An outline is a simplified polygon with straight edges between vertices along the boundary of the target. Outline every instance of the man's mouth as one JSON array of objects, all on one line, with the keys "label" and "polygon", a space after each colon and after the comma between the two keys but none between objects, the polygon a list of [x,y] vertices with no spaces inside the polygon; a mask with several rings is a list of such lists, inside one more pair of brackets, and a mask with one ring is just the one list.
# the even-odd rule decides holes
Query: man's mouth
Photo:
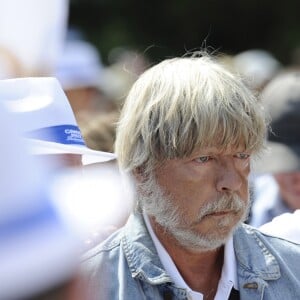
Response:
[{"label": "man's mouth", "polygon": [[219,217],[226,216],[226,215],[236,213],[232,210],[225,210],[223,211],[213,212],[206,215],[204,216],[206,217],[211,216],[215,217]]}]

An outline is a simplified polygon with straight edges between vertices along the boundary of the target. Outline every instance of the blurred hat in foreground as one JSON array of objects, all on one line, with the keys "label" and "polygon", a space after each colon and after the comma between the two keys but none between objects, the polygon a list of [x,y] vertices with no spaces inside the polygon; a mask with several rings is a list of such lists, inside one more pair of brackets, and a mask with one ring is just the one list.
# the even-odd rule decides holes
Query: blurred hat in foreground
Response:
[{"label": "blurred hat in foreground", "polygon": [[2,103],[0,103],[0,134],[3,141],[0,152],[0,192],[1,196],[0,209],[0,299],[24,299],[61,284],[72,277],[78,265],[78,241],[76,237],[54,209],[48,186],[50,179],[47,174],[47,170],[30,156],[27,152],[19,131],[16,127],[17,119],[14,115],[5,110]]},{"label": "blurred hat in foreground", "polygon": [[81,246],[82,251],[90,248],[94,245],[102,241],[113,232],[124,225],[133,208],[134,202],[134,186],[130,177],[126,174],[121,173],[117,165],[109,163],[103,163],[97,166],[93,165],[85,166],[81,172],[73,170],[69,170],[60,174],[54,179],[53,189],[54,197],[56,206],[70,226],[80,237],[83,242]]},{"label": "blurred hat in foreground", "polygon": [[23,135],[30,141],[31,149],[34,154],[77,154],[82,155],[82,159],[84,163],[94,163],[112,160],[116,158],[115,154],[92,150],[86,146],[70,105],[59,83],[55,78],[47,77],[23,78],[4,80],[0,80],[0,101],[5,103],[9,110],[16,115],[23,131]]},{"label": "blurred hat in foreground", "polygon": [[8,72],[6,78],[14,78],[20,76],[39,76],[52,74],[56,63],[57,57],[59,55],[66,32],[69,10],[69,0],[48,0],[44,1],[34,0],[21,1],[17,0],[0,0],[0,48],[11,54],[9,58],[13,66],[9,66]]},{"label": "blurred hat in foreground", "polygon": [[287,72],[279,75],[268,84],[262,92],[261,97],[262,104],[265,106],[266,112],[270,115],[271,121],[270,125],[271,129],[269,133],[268,140],[269,150],[262,159],[261,166],[256,167],[258,171],[271,172],[281,172],[300,171],[300,72]]}]

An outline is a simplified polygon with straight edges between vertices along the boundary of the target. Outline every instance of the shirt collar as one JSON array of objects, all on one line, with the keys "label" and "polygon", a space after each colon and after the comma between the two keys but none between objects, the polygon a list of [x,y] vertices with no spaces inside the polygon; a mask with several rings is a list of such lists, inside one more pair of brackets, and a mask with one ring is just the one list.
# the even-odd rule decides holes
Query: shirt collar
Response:
[{"label": "shirt collar", "polygon": [[[178,287],[187,289],[188,293],[192,295],[192,299],[203,299],[203,295],[199,292],[193,291],[191,289],[186,283],[179,272],[174,263],[172,259],[164,247],[160,242],[152,228],[149,218],[144,212],[143,215],[144,219],[147,228],[153,241],[159,257],[166,272],[171,277],[174,282]],[[236,264],[236,259],[233,246],[233,239],[231,236],[225,244],[224,255],[224,260],[221,277],[219,282],[218,289],[216,296],[218,295],[218,293],[223,295],[224,290],[226,290],[225,293],[229,295],[231,290],[232,286],[238,291],[237,269]]]}]

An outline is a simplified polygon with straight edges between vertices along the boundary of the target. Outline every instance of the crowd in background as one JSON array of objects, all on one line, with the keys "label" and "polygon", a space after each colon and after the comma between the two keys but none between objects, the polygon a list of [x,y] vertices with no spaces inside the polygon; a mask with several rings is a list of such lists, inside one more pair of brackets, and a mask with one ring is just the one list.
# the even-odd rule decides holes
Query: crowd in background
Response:
[{"label": "crowd in background", "polygon": [[[6,266],[0,268],[0,299],[23,299],[32,295],[46,292],[53,286],[57,287],[55,293],[59,294],[62,287],[68,287],[63,293],[69,297],[55,299],[85,299],[78,291],[83,283],[75,276],[79,253],[91,247],[125,224],[132,207],[132,188],[128,182],[124,191],[122,175],[118,169],[115,156],[106,156],[106,152],[113,153],[118,119],[125,99],[132,85],[139,76],[153,64],[146,55],[125,46],[111,50],[109,64],[105,65],[98,49],[85,38],[82,32],[67,27],[68,1],[47,1],[47,11],[43,1],[30,1],[15,10],[16,1],[10,0],[0,12],[0,80],[1,115],[0,122],[2,144],[1,149],[1,199],[0,240],[3,233],[16,234],[16,238],[3,236],[3,242],[7,243],[7,248],[0,246],[0,261]],[[300,194],[300,65],[282,65],[270,52],[263,49],[249,49],[235,54],[217,53],[218,60],[231,71],[241,77],[265,107],[265,111],[270,118],[266,152],[254,162],[251,178],[252,209],[247,223],[259,228],[283,213],[295,213],[293,217],[277,219],[270,225],[263,226],[262,230],[273,233],[275,227],[278,234],[300,241],[300,234],[293,229],[299,224]],[[42,146],[35,141],[22,144],[19,138],[36,118],[35,132],[47,126],[59,126],[60,122],[52,121],[56,118],[66,118],[83,137],[77,142],[85,147],[85,151],[69,148],[47,151],[43,149],[61,141],[46,140],[47,144]],[[35,102],[35,90],[39,90],[36,97],[45,96],[46,106],[55,108],[42,113],[43,107]],[[27,249],[43,256],[37,263],[34,258],[25,256]],[[45,278],[36,278],[35,268],[45,269]],[[61,238],[66,240],[64,249],[56,248]],[[45,249],[49,243],[49,248],[61,253],[50,253]],[[24,248],[23,254],[16,253],[15,248]],[[85,163],[83,159],[84,154],[87,161],[93,157],[93,163]],[[34,77],[43,78],[44,82],[34,82]],[[21,99],[27,99],[32,104],[19,103]],[[32,4],[39,13],[32,14]],[[24,111],[34,113],[24,118]],[[60,108],[56,101],[62,101],[64,107]],[[55,163],[49,157],[55,153]],[[69,233],[69,226],[77,234]],[[37,203],[41,197],[45,203]],[[46,235],[48,239],[38,241]],[[11,274],[4,280],[4,274]],[[15,18],[9,17],[12,11]],[[16,209],[22,206],[24,210]],[[38,226],[41,230],[36,232]]]}]

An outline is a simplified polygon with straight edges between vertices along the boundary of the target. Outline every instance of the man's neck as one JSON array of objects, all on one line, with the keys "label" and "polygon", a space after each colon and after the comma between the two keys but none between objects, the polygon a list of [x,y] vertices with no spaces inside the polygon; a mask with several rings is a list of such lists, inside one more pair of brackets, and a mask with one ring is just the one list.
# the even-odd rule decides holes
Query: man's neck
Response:
[{"label": "man's neck", "polygon": [[202,252],[188,249],[182,246],[170,235],[166,233],[164,229],[151,218],[150,219],[151,225],[157,237],[172,259],[183,279],[192,290],[200,292],[204,295],[204,299],[213,299],[217,290],[219,280],[221,275],[224,257],[224,247],[222,247],[212,251],[204,251]]}]

